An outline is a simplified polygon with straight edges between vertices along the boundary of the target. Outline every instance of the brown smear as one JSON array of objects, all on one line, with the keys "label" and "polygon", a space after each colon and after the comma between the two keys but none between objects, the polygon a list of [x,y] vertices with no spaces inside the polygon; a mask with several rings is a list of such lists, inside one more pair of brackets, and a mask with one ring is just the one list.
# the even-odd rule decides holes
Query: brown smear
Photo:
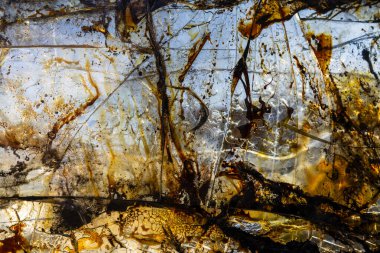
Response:
[{"label": "brown smear", "polygon": [[182,151],[182,146],[180,140],[181,139],[178,135],[175,127],[173,123],[171,117],[169,123],[169,127],[171,138],[171,139],[178,153],[178,155],[182,162],[183,162],[187,159],[185,154],[183,150]]},{"label": "brown smear", "polygon": [[198,40],[190,50],[190,52],[188,56],[188,61],[186,65],[182,71],[178,79],[181,84],[183,82],[186,75],[193,63],[201,51],[208,39],[209,41],[210,39],[210,33],[206,33],[202,39]]},{"label": "brown smear", "polygon": [[126,29],[131,30],[135,30],[137,26],[136,22],[134,20],[133,15],[131,9],[131,8],[129,5],[125,10],[125,23]]},{"label": "brown smear", "polygon": [[48,138],[49,137],[51,141],[55,139],[56,135],[61,128],[65,125],[76,119],[78,116],[82,115],[87,108],[95,103],[95,101],[99,98],[100,94],[100,92],[97,85],[93,79],[91,75],[90,67],[90,63],[87,59],[86,64],[86,69],[89,81],[92,87],[96,90],[96,94],[79,107],[74,110],[74,111],[70,112],[59,119],[58,120],[54,125],[52,129],[48,134]]},{"label": "brown smear", "polygon": [[115,167],[116,155],[112,147],[112,144],[109,138],[106,139],[106,144],[109,151],[109,164],[107,172],[107,177],[109,189],[109,192],[110,194],[114,192],[115,190],[116,181],[115,178]]},{"label": "brown smear", "polygon": [[306,37],[317,59],[325,81],[327,90],[333,94],[334,100],[336,107],[336,111],[338,114],[343,112],[342,116],[347,117],[344,112],[344,108],[339,89],[332,78],[331,74],[329,72],[329,65],[331,60],[332,52],[332,35],[323,33],[316,35],[312,33],[307,33]]},{"label": "brown smear", "polygon": [[43,135],[39,134],[37,130],[33,128],[33,126],[25,124],[19,124],[12,126],[7,126],[4,130],[0,130],[0,147],[5,147],[3,148],[9,147],[15,149],[38,148],[43,147],[46,143],[46,139]]},{"label": "brown smear", "polygon": [[67,64],[73,64],[78,65],[79,63],[79,61],[70,61],[60,57],[56,57],[52,59],[47,61],[45,64],[45,67],[46,69],[51,67],[54,62],[56,62],[60,64],[64,63]]},{"label": "brown smear", "polygon": [[144,128],[144,123],[142,119],[142,115],[139,116],[138,107],[138,105],[134,97],[132,95],[132,100],[135,108],[135,112],[137,116],[138,125],[137,125],[141,140],[143,144],[145,154],[148,158],[150,155],[150,149],[146,136]]},{"label": "brown smear", "polygon": [[[245,37],[253,39],[260,35],[262,30],[277,22],[289,20],[291,18],[298,12],[304,9],[313,9],[320,13],[325,13],[330,10],[337,8],[339,8],[343,10],[352,7],[360,5],[362,1],[360,0],[297,0],[293,1],[281,0],[266,0],[262,1],[259,1],[249,10],[245,19],[240,20],[238,27],[239,32]],[[370,0],[368,4],[377,2],[377,0]],[[255,19],[252,19],[253,15],[256,15]],[[258,10],[255,14],[254,10]]]},{"label": "brown smear", "polygon": [[331,60],[332,52],[332,35],[323,33],[316,35],[312,33],[308,33],[306,36],[313,51],[317,59],[325,81],[327,90],[333,95],[334,100],[336,108],[335,114],[341,119],[337,121],[345,121],[348,127],[354,127],[349,117],[345,111],[345,108],[341,96],[340,92],[329,71],[329,65]]},{"label": "brown smear", "polygon": [[[332,36],[329,34],[323,33],[316,35],[312,33],[308,33],[306,36],[318,60],[322,73],[325,75],[327,74],[329,65],[331,60],[332,52]],[[315,46],[314,44],[313,42],[315,42]]]},{"label": "brown smear", "polygon": [[[318,61],[326,86],[326,91],[332,96],[334,107],[331,112],[335,139],[344,143],[343,145],[352,145],[352,143],[363,143],[366,147],[371,148],[375,146],[372,135],[367,123],[363,122],[364,117],[361,115],[370,115],[373,110],[369,107],[362,105],[360,101],[360,93],[354,94],[354,87],[350,88],[351,95],[344,91],[350,85],[351,81],[345,81],[344,86],[339,87],[337,82],[329,71],[329,66],[332,54],[332,37],[328,34],[318,34],[308,33],[306,36],[313,51]],[[378,191],[378,173],[369,166],[368,159],[360,156],[349,158],[347,167],[347,171],[350,171],[349,175],[352,180],[345,179],[346,173],[338,168],[336,161],[329,172],[324,178],[321,173],[318,177],[312,176],[320,193],[324,185],[331,191],[330,196],[334,196],[334,191],[340,193],[345,199],[348,205],[351,205],[356,208],[372,201],[371,198],[377,195],[373,193]],[[369,149],[371,157],[378,158],[377,149]],[[330,167],[322,164],[317,169],[324,171],[323,167]],[[345,152],[352,156],[352,151],[349,147]],[[341,135],[337,134],[337,129],[345,130]],[[328,184],[339,185],[335,190]],[[349,101],[344,100],[349,97],[354,98]],[[357,81],[356,87],[360,87]],[[374,120],[370,119],[371,125]],[[364,152],[362,155],[368,156]],[[339,198],[337,194],[334,198]]]},{"label": "brown smear", "polygon": [[[310,76],[306,68],[298,58],[294,55],[293,57],[296,62],[297,67],[299,70],[301,76],[302,82],[302,99],[305,100],[306,98],[305,96],[306,82],[308,82],[309,86],[314,94],[314,97],[317,99],[321,109],[325,110],[327,106],[323,103],[322,98],[322,93],[317,81],[308,81],[307,77],[311,77]],[[326,61],[327,60],[329,64],[329,62],[331,57],[331,52],[328,53],[327,52],[323,58],[326,59],[323,63],[327,64],[326,68],[328,68],[328,65]],[[322,50],[327,50],[332,47],[331,46],[332,45],[329,46]],[[315,55],[318,57],[320,53],[319,53]]]},{"label": "brown smear", "polygon": [[47,10],[49,9],[41,10],[36,10],[36,13],[29,16],[28,17],[29,19],[40,18],[52,17],[65,15],[66,14],[68,13],[68,10],[65,9],[65,7],[62,8],[57,10]]},{"label": "brown smear", "polygon": [[312,195],[321,195],[328,196],[338,202],[338,203],[345,204],[343,192],[349,186],[353,184],[352,180],[349,175],[345,172],[349,164],[343,158],[339,156],[335,156],[334,162],[330,163],[325,160],[320,161],[316,167],[306,171],[307,187],[306,185],[305,191]]},{"label": "brown smear", "polygon": [[93,190],[95,194],[95,196],[99,197],[99,192],[95,182],[93,173],[92,168],[91,159],[91,155],[89,151],[89,150],[86,149],[85,145],[82,144],[82,148],[83,148],[85,162],[87,171],[88,171],[91,184],[93,188]]},{"label": "brown smear", "polygon": [[28,241],[21,235],[22,231],[22,230],[26,225],[22,223],[20,223],[10,227],[10,231],[14,232],[14,236],[5,239],[0,241],[0,253],[16,253],[21,251],[24,252],[29,252],[30,246]]},{"label": "brown smear", "polygon": [[96,21],[92,21],[92,25],[88,26],[82,26],[82,28],[81,28],[83,32],[99,32],[105,35],[106,36],[109,34],[108,29],[109,24],[111,20],[109,17],[107,17],[102,20]]},{"label": "brown smear", "polygon": [[297,67],[299,70],[301,75],[302,83],[302,99],[305,100],[305,89],[306,83],[305,85],[306,79],[306,69],[301,63],[298,58],[294,55],[293,58],[295,59]]},{"label": "brown smear", "polygon": [[[253,39],[260,35],[261,31],[269,26],[274,23],[281,21],[289,20],[292,16],[300,10],[306,7],[306,5],[300,1],[296,1],[291,4],[281,5],[280,1],[266,1],[262,1],[259,9],[259,3],[256,3],[249,11],[247,14],[247,18],[240,20],[238,27],[239,32],[245,37]],[[254,10],[258,10],[258,12],[254,14]],[[253,19],[253,15],[257,16]]]}]

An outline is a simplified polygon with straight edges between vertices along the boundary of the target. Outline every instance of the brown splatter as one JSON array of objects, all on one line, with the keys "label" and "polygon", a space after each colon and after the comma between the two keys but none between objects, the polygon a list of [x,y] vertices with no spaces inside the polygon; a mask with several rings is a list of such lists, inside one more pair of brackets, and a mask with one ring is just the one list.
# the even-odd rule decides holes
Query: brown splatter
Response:
[{"label": "brown splatter", "polygon": [[[290,2],[286,0],[279,0],[273,1],[271,0],[257,1],[254,6],[249,10],[245,19],[240,20],[238,27],[240,33],[247,38],[251,37],[253,39],[260,35],[262,30],[277,22],[289,20],[291,18],[298,12],[304,9],[313,9],[320,13],[324,13],[330,10],[337,8],[343,9],[357,7],[363,2],[359,0],[318,0],[296,0]],[[378,0],[370,0],[367,4],[376,3]]]},{"label": "brown splatter", "polygon": [[46,139],[43,135],[39,134],[37,130],[33,126],[26,124],[19,124],[12,126],[8,126],[4,129],[0,131],[0,146],[5,148],[8,147],[15,149],[38,148],[43,147],[46,143]]},{"label": "brown splatter", "polygon": [[331,60],[332,52],[332,36],[329,34],[324,33],[318,34],[316,35],[312,33],[308,33],[306,36],[318,60],[322,73],[326,75],[328,72],[329,65]]},{"label": "brown splatter", "polygon": [[5,239],[0,241],[0,253],[17,253],[21,251],[26,252],[30,251],[30,246],[28,241],[20,234],[22,234],[22,230],[26,225],[22,223],[20,223],[10,227],[10,229],[14,234],[14,236]]},{"label": "brown splatter", "polygon": [[282,6],[281,5],[280,1],[264,1],[260,3],[262,4],[257,3],[251,8],[247,14],[247,18],[240,20],[238,27],[239,32],[244,36],[248,38],[254,39],[260,34],[262,30],[266,28],[272,24],[277,22],[290,19],[294,14],[306,6],[298,1]]}]

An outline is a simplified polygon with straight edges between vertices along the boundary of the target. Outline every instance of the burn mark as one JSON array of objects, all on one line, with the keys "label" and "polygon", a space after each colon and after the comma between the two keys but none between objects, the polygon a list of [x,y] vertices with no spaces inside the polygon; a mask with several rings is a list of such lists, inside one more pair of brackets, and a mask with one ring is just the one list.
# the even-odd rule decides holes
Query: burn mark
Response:
[{"label": "burn mark", "polygon": [[271,112],[271,106],[264,102],[260,96],[259,99],[260,107],[256,106],[253,104],[248,104],[248,100],[246,98],[246,106],[247,108],[246,117],[249,121],[248,123],[241,125],[237,127],[243,139],[244,138],[248,138],[252,135],[251,134],[255,132],[260,122],[264,124],[265,125],[266,123],[264,119],[264,115]]},{"label": "burn mark", "polygon": [[89,223],[95,217],[101,213],[105,208],[106,199],[102,198],[70,198],[66,198],[64,197],[55,199],[53,198],[46,198],[46,200],[37,197],[37,199],[44,201],[54,203],[54,214],[58,217],[57,219],[51,228],[52,233],[62,234],[68,231],[74,230],[83,226]]},{"label": "burn mark", "polygon": [[181,245],[181,244],[177,238],[175,236],[171,230],[170,227],[165,228],[164,226],[163,228],[164,232],[169,241],[170,244],[174,246],[174,247],[178,253],[183,253],[185,252]]},{"label": "burn mark", "polygon": [[48,146],[45,151],[42,158],[42,163],[45,165],[55,169],[59,168],[62,158],[58,152],[57,149],[51,148],[53,147]]},{"label": "burn mark", "polygon": [[198,193],[197,180],[198,182],[199,173],[195,167],[196,166],[194,162],[189,160],[185,160],[183,164],[183,168],[180,180],[181,188],[187,192],[188,194],[189,202],[191,206],[200,206],[200,198]]}]

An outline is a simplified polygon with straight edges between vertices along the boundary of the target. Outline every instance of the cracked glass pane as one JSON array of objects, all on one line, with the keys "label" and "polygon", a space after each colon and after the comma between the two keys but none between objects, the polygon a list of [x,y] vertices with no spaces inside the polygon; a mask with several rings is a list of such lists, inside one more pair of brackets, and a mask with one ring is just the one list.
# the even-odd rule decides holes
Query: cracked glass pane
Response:
[{"label": "cracked glass pane", "polygon": [[380,163],[380,125],[379,0],[339,0],[175,0],[0,0],[0,252],[375,252],[380,250],[379,217]]}]

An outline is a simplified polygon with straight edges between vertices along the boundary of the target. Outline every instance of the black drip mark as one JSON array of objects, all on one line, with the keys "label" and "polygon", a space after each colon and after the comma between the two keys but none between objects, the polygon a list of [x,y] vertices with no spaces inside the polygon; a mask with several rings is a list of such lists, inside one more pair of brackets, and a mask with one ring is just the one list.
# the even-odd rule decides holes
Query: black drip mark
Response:
[{"label": "black drip mark", "polygon": [[167,139],[168,133],[167,132],[169,128],[168,124],[170,115],[170,110],[169,99],[167,93],[166,77],[167,73],[164,58],[160,51],[160,47],[156,39],[156,31],[153,22],[152,11],[150,6],[149,1],[146,1],[147,5],[147,28],[149,35],[149,41],[154,53],[154,55],[156,62],[156,67],[158,74],[157,90],[159,91],[159,95],[161,100],[161,117],[160,121],[161,129],[161,149],[162,161],[160,175],[160,198],[162,193],[162,187],[164,159],[165,149],[167,149]]},{"label": "black drip mark", "polygon": [[373,74],[373,75],[377,81],[377,85],[379,85],[380,81],[378,76],[376,72],[374,70],[373,65],[370,58],[370,53],[368,49],[363,49],[362,54],[363,59],[367,62],[370,70],[371,74]]}]

